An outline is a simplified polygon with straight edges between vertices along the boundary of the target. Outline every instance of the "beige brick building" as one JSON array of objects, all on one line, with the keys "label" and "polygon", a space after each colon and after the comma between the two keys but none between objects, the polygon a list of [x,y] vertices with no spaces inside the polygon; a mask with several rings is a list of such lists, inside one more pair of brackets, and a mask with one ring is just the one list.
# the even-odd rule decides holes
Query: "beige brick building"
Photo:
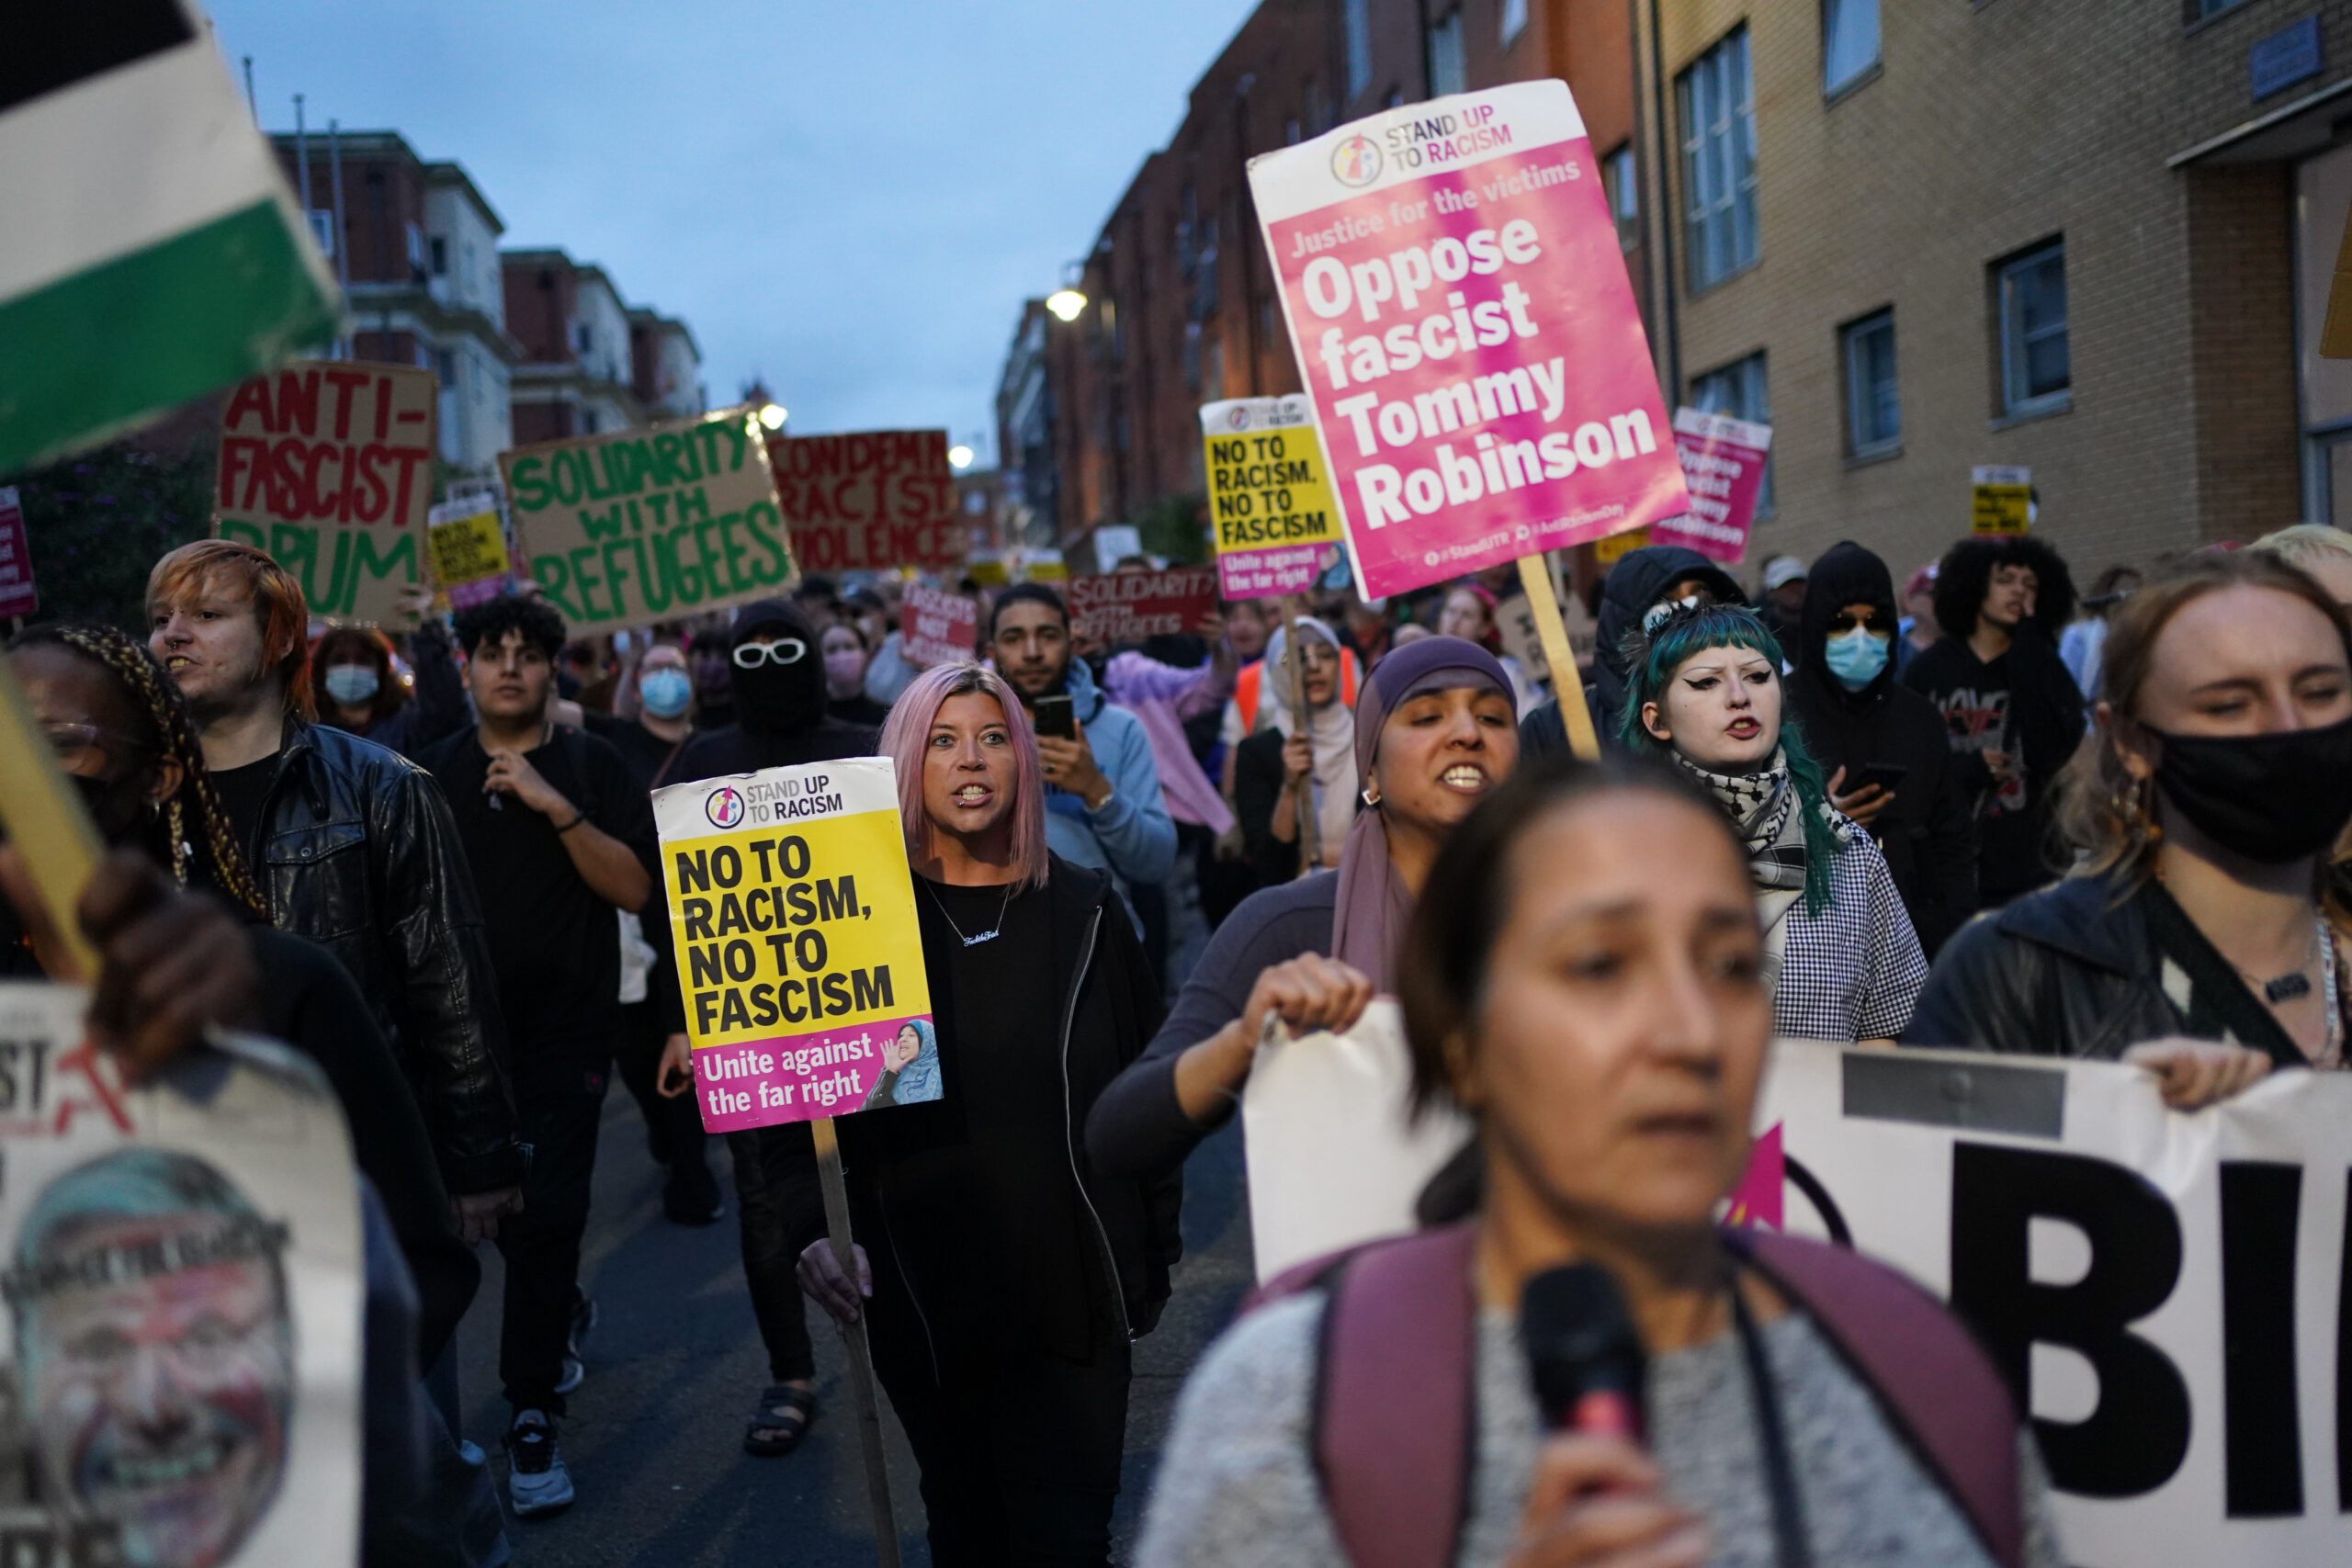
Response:
[{"label": "beige brick building", "polygon": [[[1644,190],[1668,164],[1671,200],[1645,202],[1653,291],[1671,269],[1671,310],[1650,312],[1662,378],[1684,394],[1774,424],[1773,514],[1758,527],[1746,570],[1785,549],[1808,558],[1849,536],[1877,547],[1900,576],[1967,530],[1973,465],[2030,467],[2043,535],[2073,560],[2078,575],[2312,517],[2352,523],[2351,368],[2309,356],[2352,188],[2352,0],[1636,0]],[[1752,186],[1739,152],[1752,134]]]}]

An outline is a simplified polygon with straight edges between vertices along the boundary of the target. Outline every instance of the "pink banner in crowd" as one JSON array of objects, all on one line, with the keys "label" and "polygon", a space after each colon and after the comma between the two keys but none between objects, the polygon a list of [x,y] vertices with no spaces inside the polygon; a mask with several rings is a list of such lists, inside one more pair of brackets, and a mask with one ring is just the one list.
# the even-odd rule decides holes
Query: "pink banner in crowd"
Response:
[{"label": "pink banner in crowd", "polygon": [[901,624],[903,656],[909,662],[920,665],[975,661],[978,611],[977,604],[966,595],[917,583],[908,583],[901,597]]},{"label": "pink banner in crowd", "polygon": [[1250,178],[1299,364],[1314,403],[1362,592],[1380,598],[1526,556],[1655,524],[1690,508],[1593,152],[1566,85],[1552,78],[1391,109],[1251,162]]},{"label": "pink banner in crowd", "polygon": [[1650,543],[1685,546],[1720,562],[1736,564],[1742,559],[1760,494],[1771,434],[1771,427],[1685,408],[1676,411],[1673,437],[1690,493],[1690,509],[1688,515],[1662,522],[1652,528]]},{"label": "pink banner in crowd", "polygon": [[34,614],[39,604],[28,549],[28,535],[15,487],[0,487],[0,616],[23,616]]}]

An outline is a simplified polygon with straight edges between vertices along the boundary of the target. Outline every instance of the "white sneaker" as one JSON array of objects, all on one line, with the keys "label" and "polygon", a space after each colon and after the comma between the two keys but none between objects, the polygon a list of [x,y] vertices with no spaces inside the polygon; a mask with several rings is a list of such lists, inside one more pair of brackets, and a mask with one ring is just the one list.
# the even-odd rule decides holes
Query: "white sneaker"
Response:
[{"label": "white sneaker", "polygon": [[543,1411],[528,1409],[518,1412],[503,1441],[510,1460],[509,1497],[517,1517],[527,1518],[551,1515],[569,1507],[576,1496],[568,1467],[560,1453],[553,1422]]}]

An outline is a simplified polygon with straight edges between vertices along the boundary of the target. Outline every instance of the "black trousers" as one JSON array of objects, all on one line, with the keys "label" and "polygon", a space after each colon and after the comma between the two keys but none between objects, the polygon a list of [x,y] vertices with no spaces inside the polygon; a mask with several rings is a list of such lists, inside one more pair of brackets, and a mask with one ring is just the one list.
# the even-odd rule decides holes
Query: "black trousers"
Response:
[{"label": "black trousers", "polygon": [[500,1366],[506,1399],[515,1409],[537,1408],[560,1416],[565,1401],[554,1389],[561,1375],[578,1282],[582,1241],[586,1228],[602,1104],[608,1078],[609,1040],[601,1050],[577,1047],[526,1053],[514,1077],[520,1135],[533,1149],[524,1185],[524,1212],[501,1219],[497,1244],[506,1262]]},{"label": "black trousers", "polygon": [[[707,1137],[693,1092],[665,1099],[658,1092],[659,1065],[668,1036],[660,1008],[650,1000],[622,1006],[623,1025],[616,1057],[616,1074],[638,1105],[647,1125],[655,1159],[665,1166],[681,1157],[701,1157]],[[656,981],[665,978],[668,971],[657,969]]]},{"label": "black trousers", "polygon": [[1131,1368],[1130,1348],[1123,1341],[1100,1346],[1084,1365],[1043,1353],[951,1355],[935,1365],[928,1337],[910,1312],[878,1301],[869,1319],[876,1368],[918,1460],[933,1568],[976,1568],[1001,1564],[1062,1564],[1108,1568],[1112,1516],[1119,1490]]},{"label": "black trousers", "polygon": [[808,1380],[814,1377],[813,1351],[808,1329],[804,1298],[796,1275],[800,1248],[826,1233],[811,1136],[806,1123],[792,1123],[727,1134],[733,1168],[742,1261],[753,1309],[775,1382]]}]

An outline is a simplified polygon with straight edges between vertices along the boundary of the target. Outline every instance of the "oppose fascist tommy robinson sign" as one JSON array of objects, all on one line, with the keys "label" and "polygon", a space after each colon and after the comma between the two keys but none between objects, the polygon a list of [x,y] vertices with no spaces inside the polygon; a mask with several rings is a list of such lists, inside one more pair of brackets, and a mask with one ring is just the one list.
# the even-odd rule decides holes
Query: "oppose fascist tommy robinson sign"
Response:
[{"label": "oppose fascist tommy robinson sign", "polygon": [[525,568],[576,634],[618,629],[742,604],[774,593],[794,575],[762,431],[748,409],[737,408],[694,419],[665,422],[616,434],[539,444],[501,454],[500,462]]},{"label": "oppose fascist tommy robinson sign", "polygon": [[1566,84],[1546,79],[1397,108],[1250,162],[1250,173],[1295,350],[1314,402],[1362,592],[1373,598],[1648,525],[1689,510],[1684,482],[1590,145]]}]

